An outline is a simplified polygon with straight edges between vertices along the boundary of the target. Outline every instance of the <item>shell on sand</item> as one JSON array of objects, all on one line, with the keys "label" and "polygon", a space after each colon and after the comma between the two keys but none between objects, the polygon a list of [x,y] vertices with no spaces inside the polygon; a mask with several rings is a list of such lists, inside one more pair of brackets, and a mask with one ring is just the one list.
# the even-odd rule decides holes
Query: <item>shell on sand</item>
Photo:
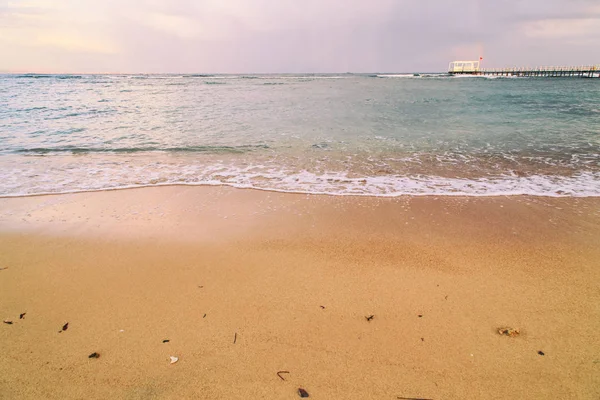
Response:
[{"label": "shell on sand", "polygon": [[503,328],[498,328],[498,333],[501,335],[505,335],[511,337],[515,337],[519,335],[520,333],[520,329],[516,328],[512,328],[507,327]]},{"label": "shell on sand", "polygon": [[170,363],[173,364],[177,362],[178,362],[179,358],[175,356],[170,356]]}]

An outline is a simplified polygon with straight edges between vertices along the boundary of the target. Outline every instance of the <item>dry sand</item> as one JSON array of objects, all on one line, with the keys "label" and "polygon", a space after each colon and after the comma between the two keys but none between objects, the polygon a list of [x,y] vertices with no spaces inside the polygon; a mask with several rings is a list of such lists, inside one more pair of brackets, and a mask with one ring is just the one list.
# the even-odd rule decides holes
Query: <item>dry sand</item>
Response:
[{"label": "dry sand", "polygon": [[[402,397],[437,399],[599,399],[600,390],[600,199],[403,197],[391,199],[295,195],[216,187],[162,187],[91,193],[0,199],[0,269],[0,301],[0,318],[14,322],[0,325],[0,399],[295,399],[301,386],[315,399],[395,399]],[[519,327],[521,335],[510,338],[497,334],[497,327]],[[169,356],[179,356],[179,362],[170,365]],[[94,351],[101,355],[96,359],[87,358]],[[68,321],[68,330],[58,333]]]}]

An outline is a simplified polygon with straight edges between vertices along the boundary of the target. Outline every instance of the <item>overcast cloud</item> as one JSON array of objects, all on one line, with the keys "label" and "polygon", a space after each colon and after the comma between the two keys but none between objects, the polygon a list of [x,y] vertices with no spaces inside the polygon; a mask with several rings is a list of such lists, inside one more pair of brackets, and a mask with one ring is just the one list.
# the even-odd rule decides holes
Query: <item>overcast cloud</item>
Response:
[{"label": "overcast cloud", "polygon": [[0,71],[77,72],[382,72],[444,71],[449,60],[483,58],[486,66],[600,64],[600,0],[463,0],[459,2],[444,0],[102,0],[0,0]]}]

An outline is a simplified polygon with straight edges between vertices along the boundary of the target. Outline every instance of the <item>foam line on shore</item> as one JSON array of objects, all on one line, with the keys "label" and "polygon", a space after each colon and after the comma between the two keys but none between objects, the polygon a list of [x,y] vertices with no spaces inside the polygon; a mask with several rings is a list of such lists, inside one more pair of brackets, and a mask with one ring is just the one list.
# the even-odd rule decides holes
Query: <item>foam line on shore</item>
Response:
[{"label": "foam line on shore", "polygon": [[136,189],[154,187],[184,186],[197,187],[205,186],[214,187],[222,186],[248,190],[256,190],[270,192],[309,195],[331,196],[354,197],[371,197],[390,198],[406,196],[417,197],[425,197],[430,196],[437,197],[441,196],[448,197],[496,197],[519,196],[549,197],[554,198],[566,198],[570,197],[581,198],[600,197],[600,193],[573,193],[543,192],[530,192],[522,190],[489,192],[483,193],[470,193],[458,191],[426,192],[405,192],[381,193],[377,194],[373,193],[359,193],[316,191],[270,188],[258,187],[252,185],[218,182],[186,182],[172,183],[168,182],[166,183],[127,185],[115,187],[80,189],[67,190],[52,192],[48,191],[36,193],[26,193],[4,194],[0,195],[0,198],[18,198],[72,194]]}]

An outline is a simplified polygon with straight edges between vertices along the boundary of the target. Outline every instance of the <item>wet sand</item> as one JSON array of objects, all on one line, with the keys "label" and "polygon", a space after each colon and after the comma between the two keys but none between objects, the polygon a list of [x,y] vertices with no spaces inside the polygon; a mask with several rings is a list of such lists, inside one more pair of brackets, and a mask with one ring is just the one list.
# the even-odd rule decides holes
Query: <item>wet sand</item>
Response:
[{"label": "wet sand", "polygon": [[[14,322],[0,325],[0,399],[184,399],[294,399],[300,386],[316,399],[395,399],[402,397],[437,399],[487,399],[510,398],[560,399],[600,399],[600,199],[513,197],[410,197],[390,198],[311,196],[217,187],[179,187],[175,186],[65,195],[0,199],[0,269],[0,300],[0,318]],[[500,336],[497,331],[501,326],[521,329],[518,337]],[[179,356],[179,362],[170,365],[169,356]],[[96,351],[100,358],[87,358]]]}]

